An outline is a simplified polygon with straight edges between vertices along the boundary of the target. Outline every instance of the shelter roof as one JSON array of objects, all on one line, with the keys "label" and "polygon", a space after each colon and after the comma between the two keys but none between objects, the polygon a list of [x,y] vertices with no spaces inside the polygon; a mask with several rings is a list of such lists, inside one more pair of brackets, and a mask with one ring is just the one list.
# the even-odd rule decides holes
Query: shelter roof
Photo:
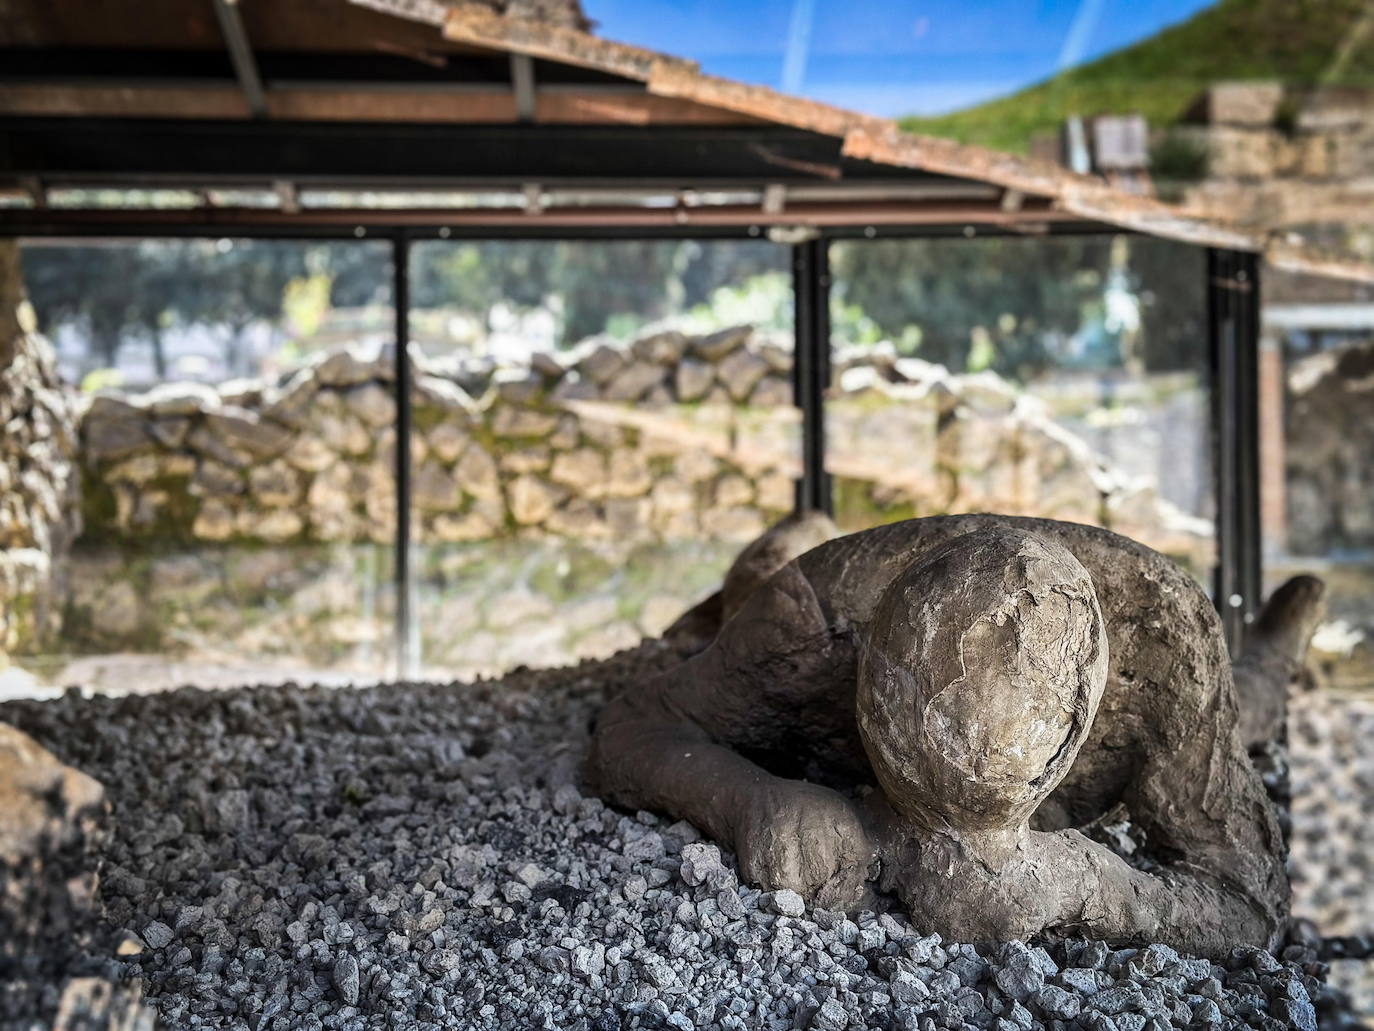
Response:
[{"label": "shelter roof", "polygon": [[[14,207],[0,209],[0,232],[96,220],[117,225],[315,228],[357,223],[453,227],[476,233],[512,224],[548,230],[675,227],[685,232],[750,228],[862,230],[912,229],[1038,233],[1118,228],[1206,246],[1258,251],[1281,267],[1374,281],[1369,267],[1319,255],[1288,238],[1270,238],[1031,159],[905,132],[895,122],[703,73],[694,62],[595,36],[575,0],[109,0],[0,0],[0,187],[10,186]],[[99,199],[139,190],[162,202],[110,206]]]}]

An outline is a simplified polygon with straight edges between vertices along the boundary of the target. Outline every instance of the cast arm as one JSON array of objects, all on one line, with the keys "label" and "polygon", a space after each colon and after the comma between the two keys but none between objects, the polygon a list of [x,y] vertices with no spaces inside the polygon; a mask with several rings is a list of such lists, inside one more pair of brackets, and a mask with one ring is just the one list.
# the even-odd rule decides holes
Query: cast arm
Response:
[{"label": "cast arm", "polygon": [[594,734],[588,772],[602,793],[623,806],[663,811],[687,820],[736,851],[744,878],[768,888],[790,888],[823,905],[840,909],[860,898],[873,851],[857,808],[836,792],[818,785],[773,776],[734,749],[765,751],[789,745],[806,732],[806,719],[848,664],[851,684],[853,662],[851,638],[828,627],[811,586],[795,565],[789,565],[756,591],[709,648],[671,670],[619,696],[601,713]]}]

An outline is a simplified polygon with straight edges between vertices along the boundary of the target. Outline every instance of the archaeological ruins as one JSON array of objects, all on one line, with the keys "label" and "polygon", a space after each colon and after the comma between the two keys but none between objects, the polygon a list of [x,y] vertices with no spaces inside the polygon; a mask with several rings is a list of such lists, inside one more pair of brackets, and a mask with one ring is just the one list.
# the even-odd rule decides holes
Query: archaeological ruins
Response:
[{"label": "archaeological ruins", "polygon": [[[1116,179],[905,131],[895,122],[703,73],[695,62],[601,38],[576,0],[118,0],[98,13],[74,0],[14,0],[0,28],[0,701],[0,1030],[177,1028],[948,1031],[1345,1031],[1374,1014],[1374,877],[1367,805],[1373,779],[1373,351],[1362,299],[1374,270],[1261,224],[1277,200],[1246,185],[1263,171],[1317,182],[1321,210],[1339,205],[1367,131],[1349,120],[1350,94],[1318,90],[1290,120],[1281,84],[1217,84],[1183,134],[1215,157],[1222,185],[1169,204]],[[1250,213],[1238,227],[1217,208],[1227,197]]]}]

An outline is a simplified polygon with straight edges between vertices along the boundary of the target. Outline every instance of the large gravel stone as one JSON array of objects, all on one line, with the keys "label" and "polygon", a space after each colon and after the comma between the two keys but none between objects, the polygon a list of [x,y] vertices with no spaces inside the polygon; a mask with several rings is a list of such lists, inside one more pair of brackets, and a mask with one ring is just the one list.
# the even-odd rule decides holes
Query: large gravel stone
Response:
[{"label": "large gravel stone", "polygon": [[678,364],[675,375],[675,388],[678,401],[686,403],[698,401],[704,396],[714,381],[714,368],[709,363],[689,358],[685,358]]},{"label": "large gravel stone", "polygon": [[16,864],[39,853],[45,841],[66,841],[81,832],[81,822],[95,818],[104,798],[103,787],[91,777],[62,763],[49,751],[15,727],[0,722],[0,864]]}]

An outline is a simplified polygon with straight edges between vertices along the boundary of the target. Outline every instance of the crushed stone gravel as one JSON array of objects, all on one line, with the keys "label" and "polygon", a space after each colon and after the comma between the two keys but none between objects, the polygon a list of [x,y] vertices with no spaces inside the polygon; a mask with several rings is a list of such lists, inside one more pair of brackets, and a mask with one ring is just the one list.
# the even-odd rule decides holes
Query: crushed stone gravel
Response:
[{"label": "crushed stone gravel", "polygon": [[166,1027],[273,1029],[577,1029],[882,1029],[886,1031],[1162,1031],[1167,1028],[1273,1030],[1338,1026],[1339,1000],[1324,983],[1325,967],[1309,949],[1293,945],[1280,956],[1239,948],[1225,965],[1179,955],[1163,945],[1117,950],[1099,942],[1011,943],[982,950],[919,933],[899,910],[848,915],[808,907],[791,891],[764,893],[739,883],[734,860],[684,823],[616,811],[582,792],[578,775],[590,723],[606,695],[679,658],[659,642],[651,642],[605,661],[466,684],[404,683],[361,689],[282,686],[105,698],[80,696],[0,704],[0,720],[11,722],[105,785],[113,807],[101,879],[107,931],[86,963],[114,979],[138,978]]}]

